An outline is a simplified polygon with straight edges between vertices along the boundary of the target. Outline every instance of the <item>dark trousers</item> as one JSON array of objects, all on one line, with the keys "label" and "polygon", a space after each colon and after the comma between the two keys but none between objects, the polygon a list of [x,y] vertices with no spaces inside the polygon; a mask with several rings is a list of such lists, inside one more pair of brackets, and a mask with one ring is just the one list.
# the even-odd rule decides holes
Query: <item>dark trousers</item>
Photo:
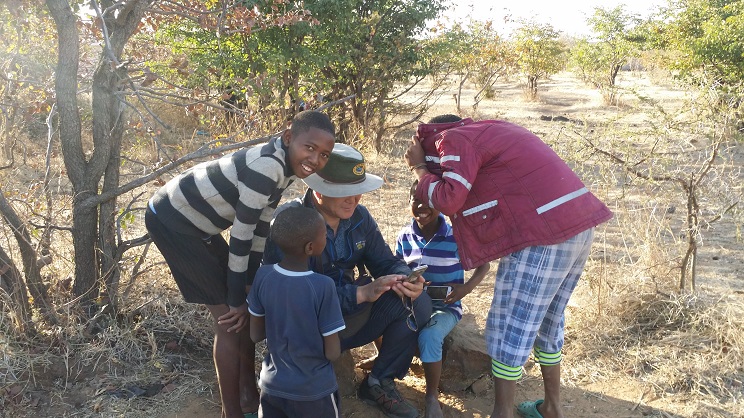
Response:
[{"label": "dark trousers", "polygon": [[260,406],[258,414],[259,418],[340,418],[339,396],[337,391],[333,393],[315,401],[297,401],[275,396],[262,392],[260,396]]},{"label": "dark trousers", "polygon": [[[379,379],[402,379],[407,373],[417,348],[418,332],[412,331],[406,323],[410,312],[405,308],[401,299],[394,291],[387,291],[373,305],[369,319],[356,334],[341,340],[341,349],[345,350],[365,345],[382,336],[382,344],[372,370],[372,375]],[[413,303],[416,320],[419,331],[428,322],[432,311],[432,303],[430,298],[426,293],[422,293]]]}]

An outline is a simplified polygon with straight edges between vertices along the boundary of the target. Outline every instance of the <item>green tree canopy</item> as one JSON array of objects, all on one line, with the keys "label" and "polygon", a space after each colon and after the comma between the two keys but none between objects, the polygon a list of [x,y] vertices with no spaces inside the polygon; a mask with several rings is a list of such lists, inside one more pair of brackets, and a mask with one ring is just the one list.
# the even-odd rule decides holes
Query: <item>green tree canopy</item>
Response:
[{"label": "green tree canopy", "polygon": [[658,46],[665,48],[670,52],[668,62],[669,66],[676,71],[685,79],[693,84],[711,86],[718,90],[741,97],[744,93],[744,0],[681,0],[671,2],[670,7],[663,12],[665,18],[651,31]]},{"label": "green tree canopy", "polygon": [[[301,6],[307,13],[298,14],[294,24],[255,29],[248,33],[237,33],[219,37],[214,32],[196,31],[182,25],[172,28],[164,42],[173,43],[192,60],[199,62],[202,70],[197,74],[212,86],[236,88],[246,94],[251,106],[262,112],[275,108],[285,108],[287,112],[294,112],[298,103],[315,101],[322,98],[338,98],[356,95],[346,108],[337,109],[341,136],[374,135],[376,145],[391,112],[386,110],[396,96],[397,83],[420,80],[430,73],[425,50],[419,41],[428,21],[435,18],[443,8],[441,1],[409,0],[402,1],[384,0],[361,1],[355,0],[310,0]],[[245,3],[257,10],[278,10],[286,15],[292,13],[293,3],[275,0],[250,0]]]},{"label": "green tree canopy", "polygon": [[527,79],[527,91],[530,97],[535,98],[537,94],[539,80],[545,79],[563,68],[565,60],[563,56],[564,52],[564,46],[559,40],[559,32],[549,24],[540,24],[533,21],[523,23],[517,30],[514,37],[514,45],[517,55],[517,61],[520,70]]},{"label": "green tree canopy", "polygon": [[637,34],[636,28],[639,22],[638,18],[634,15],[626,12],[624,6],[620,5],[613,9],[595,8],[594,14],[587,20],[594,36],[580,39],[571,52],[571,59],[579,75],[583,80],[599,89],[607,103],[615,103],[617,94],[616,79],[621,67],[637,54],[643,43],[644,39]]},{"label": "green tree canopy", "polygon": [[456,24],[439,32],[427,42],[431,51],[431,55],[439,64],[438,71],[448,74],[454,74],[457,80],[458,92],[455,96],[458,114],[461,112],[461,98],[464,85],[468,82],[472,82],[477,90],[474,100],[474,109],[482,99],[493,94],[493,84],[502,77],[510,74],[515,69],[515,55],[513,49],[498,35],[491,21],[472,21],[466,26]]}]

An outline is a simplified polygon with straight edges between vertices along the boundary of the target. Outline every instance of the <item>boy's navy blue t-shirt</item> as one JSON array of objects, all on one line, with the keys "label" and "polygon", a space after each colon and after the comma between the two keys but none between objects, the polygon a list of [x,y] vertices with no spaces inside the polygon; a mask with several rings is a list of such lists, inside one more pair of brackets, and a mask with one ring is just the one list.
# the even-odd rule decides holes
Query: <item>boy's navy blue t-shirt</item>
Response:
[{"label": "boy's navy blue t-shirt", "polygon": [[331,278],[311,271],[297,272],[286,270],[277,265],[266,265],[259,268],[247,299],[250,313],[255,316],[265,316],[265,322],[268,352],[263,361],[259,384],[262,391],[277,397],[299,401],[311,401],[320,399],[336,391],[338,387],[332,366],[325,356],[323,337],[341,331],[345,327],[334,283]]}]

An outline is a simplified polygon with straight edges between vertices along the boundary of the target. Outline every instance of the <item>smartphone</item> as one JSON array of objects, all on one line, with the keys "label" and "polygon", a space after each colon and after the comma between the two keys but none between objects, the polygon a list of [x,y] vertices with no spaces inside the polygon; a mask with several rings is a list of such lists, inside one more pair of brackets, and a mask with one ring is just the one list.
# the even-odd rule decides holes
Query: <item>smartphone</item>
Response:
[{"label": "smartphone", "polygon": [[420,277],[428,267],[427,265],[421,265],[413,269],[411,274],[407,277],[406,281],[410,282],[412,283],[417,281],[418,277]]},{"label": "smartphone", "polygon": [[432,300],[445,300],[452,291],[452,286],[446,286],[430,285],[425,288],[425,290]]}]

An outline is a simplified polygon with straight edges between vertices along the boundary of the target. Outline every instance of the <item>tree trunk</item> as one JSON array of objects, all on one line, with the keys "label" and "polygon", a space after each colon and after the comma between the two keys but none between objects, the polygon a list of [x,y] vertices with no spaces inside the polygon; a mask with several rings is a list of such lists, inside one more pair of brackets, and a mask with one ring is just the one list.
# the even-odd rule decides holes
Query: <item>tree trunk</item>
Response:
[{"label": "tree trunk", "polygon": [[[364,108],[370,98],[365,95],[364,83],[365,78],[359,76],[359,80],[354,82],[354,91],[355,97],[351,102],[353,123],[356,128],[363,127],[365,126],[364,115]],[[349,144],[354,138],[352,132],[347,132],[345,140]]]},{"label": "tree trunk", "polygon": [[39,265],[37,263],[37,255],[26,227],[5,197],[0,189],[0,213],[12,230],[20,251],[28,289],[34,299],[34,305],[41,311],[45,318],[51,322],[56,322],[48,295],[48,290],[41,277]]},{"label": "tree trunk", "polygon": [[619,72],[622,67],[621,65],[617,64],[612,66],[611,71],[609,83],[610,87],[614,89],[616,85],[616,79]]},{"label": "tree trunk", "polygon": [[383,89],[379,94],[376,100],[375,108],[378,115],[377,120],[376,128],[374,134],[374,145],[375,151],[380,152],[382,148],[382,142],[383,136],[386,130],[385,127],[386,118],[385,99],[388,93],[387,89]]},{"label": "tree trunk", "polygon": [[[6,161],[12,161],[14,157],[13,154],[13,150],[17,136],[14,129],[16,122],[17,107],[15,104],[15,93],[11,91],[4,94],[2,98],[4,101],[10,99],[13,104],[7,107],[4,112],[0,112],[0,139],[3,145],[3,156]],[[9,81],[8,86],[12,85]]]},{"label": "tree trunk", "polygon": [[528,94],[531,99],[537,98],[538,78],[539,77],[530,75],[529,77],[528,75]]},{"label": "tree trunk", "polygon": [[[29,303],[29,296],[21,273],[6,252],[0,246],[0,291],[8,294],[11,305],[8,309],[14,317],[14,321],[16,325],[16,331],[20,334],[26,333],[29,329],[33,329],[33,324],[31,321],[31,311]],[[4,304],[4,298],[0,297],[0,309]]]},{"label": "tree trunk", "polygon": [[[72,293],[80,297],[83,305],[88,305],[94,297],[93,291],[98,277],[95,246],[97,235],[96,227],[98,216],[96,207],[89,207],[84,204],[87,198],[97,193],[98,178],[89,169],[89,165],[85,158],[82,142],[80,116],[77,99],[77,77],[79,54],[79,35],[76,27],[77,19],[66,0],[47,0],[47,4],[56,23],[59,37],[55,89],[60,118],[59,123],[61,145],[66,169],[73,188],[73,245],[75,256],[75,275]],[[94,155],[101,152],[97,147],[100,142],[94,140]],[[97,122],[94,115],[94,129]]]},{"label": "tree trunk", "polygon": [[455,97],[457,114],[461,116],[461,107],[462,91],[465,83],[468,79],[471,73],[467,72],[461,78],[458,87],[458,92],[457,92]]},{"label": "tree trunk", "polygon": [[[103,203],[100,212],[96,198],[98,194],[101,177],[106,173],[103,186],[103,192],[118,187],[119,175],[120,144],[123,126],[122,114],[123,104],[117,94],[129,86],[125,66],[120,63],[120,58],[128,40],[136,30],[151,0],[131,0],[125,3],[118,15],[111,15],[103,22],[107,30],[102,58],[93,78],[93,149],[88,160],[82,144],[80,117],[77,100],[77,79],[80,41],[76,27],[77,19],[67,0],[45,0],[56,23],[59,37],[59,47],[55,89],[60,116],[60,137],[65,164],[73,189],[73,245],[75,253],[75,279],[73,291],[85,308],[90,307],[101,286],[102,271],[110,273],[116,271],[115,260],[116,249],[114,220],[116,203],[115,199]],[[114,283],[117,279],[118,272],[111,276],[106,276],[106,282]]]},{"label": "tree trunk", "polygon": [[79,56],[79,34],[76,26],[77,18],[66,0],[47,0],[47,5],[57,26],[58,42],[58,61],[56,69],[55,89],[59,118],[60,141],[66,169],[73,188],[73,246],[75,254],[75,278],[73,290],[76,295],[86,295],[91,286],[91,272],[95,272],[95,256],[93,246],[95,242],[95,230],[90,228],[91,223],[95,226],[96,212],[90,210],[84,211],[79,207],[89,193],[94,193],[96,189],[86,191],[86,165],[81,136],[81,124],[77,98],[77,76]]},{"label": "tree trunk", "polygon": [[[117,226],[116,222],[117,216],[116,199],[112,199],[100,205],[99,224],[100,266],[104,281],[107,297],[114,308],[118,305],[117,295],[120,276],[117,237]],[[103,193],[114,190],[119,186],[121,159],[121,144],[123,128],[120,123],[111,132],[112,150],[109,162],[105,173],[102,191]]]},{"label": "tree trunk", "polygon": [[81,298],[81,303],[85,306],[89,305],[95,297],[94,289],[98,278],[96,250],[97,229],[96,227],[98,216],[97,208],[88,208],[83,205],[83,198],[73,200],[73,245],[75,256],[75,276],[73,286],[73,294]]},{"label": "tree trunk", "polygon": [[687,214],[686,218],[687,226],[687,231],[686,231],[688,247],[682,261],[680,276],[680,290],[685,292],[687,285],[687,279],[689,276],[690,288],[691,292],[695,290],[697,253],[697,236],[699,232],[699,221],[698,216],[699,208],[697,203],[695,175],[691,173],[690,179],[685,190],[687,194]]}]

